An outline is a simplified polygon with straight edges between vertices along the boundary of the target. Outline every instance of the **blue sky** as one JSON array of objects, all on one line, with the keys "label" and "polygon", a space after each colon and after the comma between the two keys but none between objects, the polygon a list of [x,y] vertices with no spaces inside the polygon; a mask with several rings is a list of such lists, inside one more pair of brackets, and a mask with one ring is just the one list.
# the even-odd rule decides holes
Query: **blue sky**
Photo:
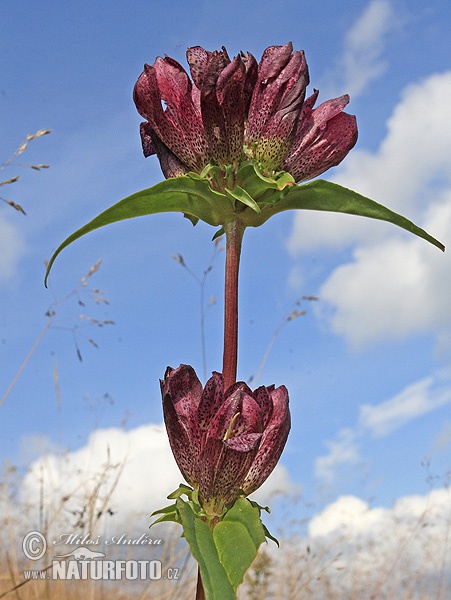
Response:
[{"label": "blue sky", "polygon": [[[88,469],[95,468],[94,452],[131,452],[141,466],[136,502],[156,508],[179,480],[164,442],[158,381],[167,365],[192,364],[203,379],[199,315],[199,285],[170,255],[179,253],[198,277],[210,265],[212,229],[200,223],[195,229],[180,215],[170,214],[128,221],[91,234],[64,251],[55,264],[47,291],[43,286],[44,262],[67,235],[123,196],[156,183],[162,178],[156,158],[143,159],[139,137],[139,118],[132,101],[132,88],[144,64],[165,53],[185,64],[185,47],[199,44],[211,50],[225,45],[231,56],[244,49],[259,57],[266,46],[292,40],[294,47],[305,49],[312,87],[320,88],[320,100],[350,92],[349,112],[357,116],[360,141],[343,164],[327,173],[327,178],[369,196],[410,218],[448,246],[451,216],[450,14],[448,1],[359,0],[349,3],[280,0],[278,4],[240,0],[217,5],[209,2],[127,2],[31,3],[19,0],[2,8],[0,84],[2,159],[6,160],[27,134],[47,127],[53,133],[33,141],[17,162],[50,164],[50,169],[39,172],[14,165],[2,172],[3,179],[20,174],[20,182],[2,188],[2,195],[23,205],[26,217],[4,204],[0,205],[0,383],[2,396],[47,322],[45,313],[55,299],[63,300],[98,259],[104,262],[88,282],[103,291],[110,304],[95,304],[83,291],[84,307],[73,298],[59,304],[52,324],[0,410],[0,455],[23,469],[44,455],[56,465],[63,450],[75,461],[86,452]],[[256,373],[275,329],[303,295],[318,295],[319,301],[300,303],[308,311],[280,331],[258,383],[286,384],[290,393],[293,427],[275,483],[298,491],[318,512],[344,494],[387,507],[404,496],[428,494],[430,473],[441,488],[451,467],[451,328],[449,256],[389,225],[341,215],[284,213],[245,235],[241,275],[239,377],[245,379]],[[206,315],[207,372],[221,369],[223,253],[218,254],[206,282],[205,295],[217,299]],[[79,315],[116,322],[100,329]]]}]

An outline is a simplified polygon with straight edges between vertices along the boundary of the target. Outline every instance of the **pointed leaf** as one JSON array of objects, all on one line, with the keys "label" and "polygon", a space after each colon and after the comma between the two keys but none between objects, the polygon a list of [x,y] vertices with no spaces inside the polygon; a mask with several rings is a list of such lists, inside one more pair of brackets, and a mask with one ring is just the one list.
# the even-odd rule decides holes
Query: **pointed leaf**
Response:
[{"label": "pointed leaf", "polygon": [[193,492],[193,488],[187,485],[188,484],[181,483],[177,489],[166,497],[169,499],[175,499],[179,497],[184,494],[188,496],[188,498],[191,498]]},{"label": "pointed leaf", "polygon": [[261,202],[262,214],[257,216],[254,212],[248,211],[241,218],[245,226],[259,226],[272,216],[283,211],[295,209],[328,211],[352,214],[390,222],[424,239],[444,251],[444,245],[425,231],[406,218],[394,212],[380,204],[353,191],[336,184],[323,180],[316,180],[310,183],[291,187],[284,197],[275,204],[269,203],[264,206]]},{"label": "pointed leaf", "polygon": [[147,215],[168,212],[183,212],[194,224],[196,219],[200,219],[213,226],[221,225],[231,219],[234,214],[232,202],[226,195],[213,191],[210,187],[208,181],[187,175],[182,177],[167,179],[150,188],[136,193],[120,201],[104,211],[87,224],[72,234],[57,248],[48,265],[45,280],[45,282],[55,259],[61,251],[75,240],[92,231],[112,223],[131,218]]},{"label": "pointed leaf", "polygon": [[157,519],[149,525],[149,529],[158,523],[167,522],[172,522],[176,523],[181,524],[180,518],[178,517],[178,513],[175,511],[172,512],[167,514],[164,514]]},{"label": "pointed leaf", "polygon": [[231,197],[237,200],[243,204],[249,207],[253,210],[258,214],[260,214],[261,210],[259,206],[255,201],[243,188],[237,186],[232,190],[226,189],[226,193]]},{"label": "pointed leaf", "polygon": [[176,507],[175,503],[171,505],[169,505],[161,509],[156,510],[152,512],[150,516],[152,517],[159,514],[165,514],[169,513],[174,512],[176,511]]},{"label": "pointed leaf", "polygon": [[263,528],[266,538],[271,539],[279,548],[280,546],[278,539],[273,536],[269,531],[265,525],[263,523]]}]

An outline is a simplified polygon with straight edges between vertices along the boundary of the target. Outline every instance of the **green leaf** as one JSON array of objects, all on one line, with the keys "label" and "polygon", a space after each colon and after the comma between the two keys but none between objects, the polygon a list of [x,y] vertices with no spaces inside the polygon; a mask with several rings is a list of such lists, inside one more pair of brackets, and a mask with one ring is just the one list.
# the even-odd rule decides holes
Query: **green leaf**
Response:
[{"label": "green leaf", "polygon": [[[177,511],[173,509],[173,511],[166,514],[163,514],[157,519],[149,525],[149,529],[158,523],[167,522],[172,522],[176,523],[181,524],[181,522]],[[150,516],[152,516],[156,513],[152,513],[154,514]],[[161,512],[163,511],[158,511]]]},{"label": "green leaf", "polygon": [[[344,187],[322,180],[318,180],[302,185],[293,185],[292,176],[284,172],[276,173],[272,178],[262,176],[255,163],[251,161],[244,164],[237,172],[236,185],[232,190],[227,190],[227,195],[214,191],[210,186],[209,181],[194,173],[181,177],[168,179],[150,188],[136,193],[122,200],[103,212],[87,224],[69,236],[57,249],[48,264],[45,281],[56,258],[61,251],[75,240],[96,229],[121,220],[152,214],[168,212],[181,212],[195,225],[199,219],[213,226],[222,226],[238,217],[244,227],[258,227],[274,215],[292,209],[331,211],[363,216],[390,222],[424,239],[444,251],[444,245],[407,219],[376,202]],[[219,177],[220,167],[209,167],[208,176]],[[240,204],[235,210],[235,200],[239,200]]]},{"label": "green leaf", "polygon": [[218,226],[234,218],[233,202],[225,195],[214,191],[210,188],[208,181],[188,175],[182,177],[167,179],[150,188],[138,192],[120,201],[104,211],[84,226],[72,234],[57,248],[48,265],[45,278],[45,283],[55,259],[62,250],[77,239],[94,230],[118,221],[146,215],[168,212],[183,212],[194,224],[198,218],[213,226]]},{"label": "green leaf", "polygon": [[380,204],[353,191],[333,183],[323,180],[316,180],[307,184],[290,187],[285,196],[276,203],[267,203],[265,207],[260,203],[262,210],[261,216],[249,211],[240,218],[246,226],[259,226],[275,214],[288,210],[298,209],[305,210],[315,210],[335,212],[357,215],[390,222],[424,239],[444,251],[444,245],[425,231],[406,218],[394,212]]},{"label": "green leaf", "polygon": [[258,214],[260,214],[261,210],[259,206],[255,201],[243,188],[237,186],[232,190],[226,189],[226,193],[231,197],[237,200],[243,204],[249,207],[253,210]]},{"label": "green leaf", "polygon": [[184,534],[194,558],[198,563],[202,579],[206,600],[236,600],[236,595],[225,570],[219,559],[218,552],[209,525],[204,521],[196,516],[189,505],[179,497],[176,502],[183,526],[184,530]]},{"label": "green leaf", "polygon": [[174,504],[170,505],[167,506],[161,509],[156,510],[152,512],[150,516],[152,517],[158,514],[165,514],[173,512],[175,512],[176,508],[175,502]]},{"label": "green leaf", "polygon": [[242,582],[246,572],[257,556],[259,547],[265,540],[264,529],[260,519],[260,510],[252,505],[246,498],[239,498],[225,516],[223,520],[217,523],[213,530],[213,536],[220,560],[235,591]]},{"label": "green leaf", "polygon": [[179,497],[184,494],[191,498],[193,492],[193,488],[187,485],[188,484],[181,483],[177,489],[166,497],[169,499],[175,499]]},{"label": "green leaf", "polygon": [[263,525],[262,523],[265,536],[267,538],[271,540],[279,547],[280,547],[280,545],[278,539],[272,535],[264,524]]},{"label": "green leaf", "polygon": [[176,502],[184,530],[184,535],[199,566],[205,593],[206,600],[231,600],[236,598],[236,590],[243,580],[246,572],[256,558],[259,547],[265,540],[265,531],[260,519],[260,510],[244,498],[238,498],[232,508],[227,511],[223,519],[217,523],[212,532],[207,522],[196,514],[191,505],[179,497]]},{"label": "green leaf", "polygon": [[277,173],[272,177],[265,177],[260,171],[255,161],[250,161],[244,163],[239,169],[236,176],[236,181],[237,185],[244,189],[256,202],[260,202],[263,198],[272,203],[276,202],[285,195],[287,189],[295,184],[293,177],[289,173],[282,171]]},{"label": "green leaf", "polygon": [[[258,509],[260,518],[261,518],[261,512],[264,511],[268,513],[268,515],[271,511],[269,507],[268,506],[264,506],[264,507],[260,505],[255,501],[248,499],[250,503],[252,506],[257,508]],[[280,546],[279,542],[269,531],[266,526],[262,523],[262,525],[264,532],[266,538],[270,539],[277,544],[278,548]]]}]

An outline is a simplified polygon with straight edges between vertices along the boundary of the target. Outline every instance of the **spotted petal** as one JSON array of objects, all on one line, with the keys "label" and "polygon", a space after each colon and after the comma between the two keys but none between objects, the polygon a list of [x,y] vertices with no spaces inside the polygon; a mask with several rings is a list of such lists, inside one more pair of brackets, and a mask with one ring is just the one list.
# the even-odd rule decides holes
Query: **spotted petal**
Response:
[{"label": "spotted petal", "polygon": [[[168,57],[156,59],[154,66],[146,65],[134,88],[134,101],[139,112],[149,123],[162,142],[191,170],[200,172],[208,161],[208,150],[203,128],[201,116],[193,101],[192,84],[185,70],[177,61]],[[163,111],[162,100],[167,106]]]},{"label": "spotted petal", "polygon": [[269,392],[273,406],[273,412],[270,422],[264,430],[258,452],[247,475],[242,489],[248,494],[259,488],[271,473],[275,467],[284,449],[291,426],[289,407],[289,399],[287,389],[283,385]]},{"label": "spotted petal", "polygon": [[227,62],[226,56],[222,53],[213,53],[207,64],[202,81],[201,92],[201,112],[211,158],[219,165],[226,165],[238,162],[241,158],[244,134],[244,100],[243,91],[246,73],[245,66],[239,54],[232,62]]},{"label": "spotted petal", "polygon": [[355,116],[342,112],[349,101],[349,95],[344,95],[338,98],[326,101],[315,109],[307,108],[302,116],[290,151],[282,164],[282,169],[288,171],[294,178],[296,182],[306,181],[318,176],[330,168],[337,165],[341,162],[356,143],[358,134]]}]

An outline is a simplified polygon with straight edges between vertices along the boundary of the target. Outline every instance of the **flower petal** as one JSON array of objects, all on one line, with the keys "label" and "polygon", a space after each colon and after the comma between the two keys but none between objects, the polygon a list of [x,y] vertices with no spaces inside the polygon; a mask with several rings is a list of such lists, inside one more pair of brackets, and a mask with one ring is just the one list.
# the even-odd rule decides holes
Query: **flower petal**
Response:
[{"label": "flower petal", "polygon": [[144,156],[147,157],[156,153],[160,162],[160,165],[165,178],[178,177],[186,174],[189,170],[187,166],[180,161],[158,137],[148,122],[145,122],[140,124],[140,131]]},{"label": "flower petal", "polygon": [[349,96],[345,95],[325,102],[315,109],[307,109],[300,120],[293,144],[281,167],[292,175],[297,183],[314,178],[330,168],[337,165],[341,162],[356,143],[358,134],[355,116],[342,112],[349,100]]},{"label": "flower petal", "polygon": [[224,442],[227,447],[228,448],[242,452],[248,452],[255,449],[259,443],[262,437],[262,433],[250,433],[230,438]]},{"label": "flower petal", "polygon": [[245,116],[247,120],[249,109],[250,104],[252,97],[253,91],[257,80],[258,74],[258,64],[254,56],[250,53],[247,54],[241,53],[241,55],[246,72],[243,90],[243,93]]},{"label": "flower petal", "polygon": [[[296,51],[290,54],[288,61],[277,74],[272,64],[266,68],[260,67],[259,75],[249,111],[249,121],[246,133],[246,143],[251,144],[256,143],[254,155],[264,169],[273,170],[279,166],[291,146],[304,100],[306,88],[309,82],[308,69],[304,53],[300,51]],[[293,47],[289,45],[282,47],[281,57],[285,57],[287,50]]]},{"label": "flower petal", "polygon": [[224,50],[220,52],[214,52],[209,59],[202,78],[201,95],[201,112],[211,158],[220,165],[227,165],[239,161],[242,153],[244,132],[244,100],[243,91],[246,71],[241,56],[237,56],[231,63]]},{"label": "flower petal", "polygon": [[206,50],[200,46],[195,46],[193,47],[189,47],[186,52],[187,61],[190,67],[190,70],[193,81],[198,89],[201,89],[205,73],[209,60],[213,56],[211,52]]},{"label": "flower petal", "polygon": [[266,428],[272,417],[273,411],[273,403],[270,396],[270,392],[274,391],[274,386],[267,387],[261,386],[253,392],[253,396],[255,400],[259,406],[263,421],[263,428]]},{"label": "flower petal", "polygon": [[152,139],[153,130],[148,122],[142,122],[140,125],[140,134],[142,143],[143,153],[146,158],[151,155],[156,154],[156,150],[153,144]]},{"label": "flower petal", "polygon": [[291,42],[283,46],[272,46],[267,48],[262,57],[258,67],[258,76],[249,108],[249,120],[246,132],[246,137],[249,142],[256,141],[259,137],[264,127],[274,112],[274,106],[277,105],[279,99],[277,96],[281,89],[274,82],[288,62],[291,56],[292,50],[292,45]]},{"label": "flower petal", "polygon": [[205,385],[198,408],[198,422],[200,429],[204,431],[208,429],[212,420],[222,404],[224,400],[224,379],[222,374],[217,372],[213,372],[212,376]]},{"label": "flower petal", "polygon": [[[138,111],[148,121],[158,137],[190,170],[200,171],[208,161],[207,143],[204,134],[200,112],[193,103],[192,84],[186,72],[181,65],[174,60],[167,57],[156,59],[154,66],[145,65],[144,71],[136,82],[134,90],[134,100]],[[163,110],[162,101],[168,106]]]},{"label": "flower petal", "polygon": [[207,434],[208,438],[214,438],[219,440],[223,440],[229,431],[231,426],[236,418],[236,415],[241,413],[243,400],[243,397],[246,393],[240,385],[232,394],[229,393],[231,388],[228,389],[226,397],[216,412],[210,423]]},{"label": "flower petal", "polygon": [[218,507],[233,501],[238,490],[242,487],[246,476],[257,454],[260,434],[252,438],[248,438],[228,444],[224,441],[212,438],[208,439],[202,455],[201,466],[200,492],[204,501],[208,502],[213,499]]},{"label": "flower petal", "polygon": [[164,379],[161,383],[164,419],[172,451],[176,461],[185,479],[192,485],[198,484],[200,476],[199,460],[201,445],[200,433],[197,421],[197,409],[202,392],[202,386],[193,369],[187,365],[182,365],[176,370],[169,367],[166,371]]},{"label": "flower petal", "polygon": [[269,392],[273,405],[273,413],[270,421],[263,434],[258,452],[246,477],[242,488],[248,495],[260,487],[274,469],[278,461],[285,446],[290,429],[291,423],[289,408],[289,399],[287,389],[283,385]]}]

